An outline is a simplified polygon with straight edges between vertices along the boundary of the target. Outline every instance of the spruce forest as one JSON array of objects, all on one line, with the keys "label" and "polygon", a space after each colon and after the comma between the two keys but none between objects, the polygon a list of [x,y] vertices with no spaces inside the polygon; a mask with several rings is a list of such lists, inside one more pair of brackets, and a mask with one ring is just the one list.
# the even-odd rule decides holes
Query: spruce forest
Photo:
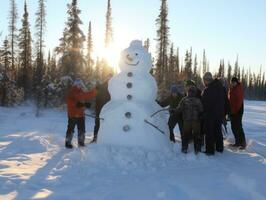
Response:
[{"label": "spruce forest", "polygon": [[[38,9],[35,13],[35,16],[29,16],[27,1],[25,1],[23,17],[19,20],[18,16],[16,0],[10,0],[9,21],[9,34],[0,38],[6,38],[1,42],[0,53],[0,106],[12,106],[30,101],[34,102],[37,108],[36,114],[39,115],[39,108],[61,106],[64,102],[64,94],[75,78],[80,77],[85,81],[88,89],[98,82],[103,82],[110,73],[117,73],[104,58],[93,58],[94,47],[93,30],[92,22],[89,23],[88,32],[84,33],[80,27],[84,19],[80,18],[81,9],[79,9],[78,0],[70,0],[65,11],[65,27],[61,37],[62,38],[58,38],[58,45],[48,52],[45,47],[46,22],[46,0],[38,0]],[[198,54],[193,53],[193,47],[188,47],[185,54],[180,56],[178,44],[174,44],[170,41],[169,37],[171,30],[168,19],[168,9],[167,0],[161,0],[161,6],[158,10],[158,17],[151,23],[155,23],[157,28],[157,39],[148,38],[143,42],[144,46],[150,51],[150,43],[156,43],[156,52],[152,55],[154,59],[154,66],[151,72],[155,77],[157,81],[159,90],[159,97],[163,96],[168,92],[170,85],[174,83],[181,84],[186,80],[194,80],[199,87],[203,87],[201,78],[204,73],[210,70],[210,65],[208,59],[208,50],[203,48],[202,52]],[[236,60],[232,64],[221,56],[220,66],[213,66],[216,70],[211,72],[217,77],[222,77],[229,82],[231,77],[235,76],[239,78],[243,84],[245,89],[245,98],[251,100],[266,100],[266,86],[265,73],[262,68],[259,73],[254,73],[252,67],[240,66],[238,56],[236,56]],[[113,33],[115,28],[112,23],[112,4],[111,0],[107,0],[106,3],[105,23],[104,43],[106,48],[113,41]],[[30,24],[29,17],[35,17],[35,24]]]}]

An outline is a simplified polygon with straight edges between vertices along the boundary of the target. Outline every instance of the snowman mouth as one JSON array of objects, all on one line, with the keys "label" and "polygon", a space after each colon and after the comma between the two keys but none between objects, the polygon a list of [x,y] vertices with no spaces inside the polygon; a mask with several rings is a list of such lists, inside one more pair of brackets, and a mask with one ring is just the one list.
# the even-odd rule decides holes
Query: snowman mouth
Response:
[{"label": "snowman mouth", "polygon": [[138,61],[135,63],[130,63],[126,61],[126,64],[132,66],[137,66],[138,65],[140,61]]}]

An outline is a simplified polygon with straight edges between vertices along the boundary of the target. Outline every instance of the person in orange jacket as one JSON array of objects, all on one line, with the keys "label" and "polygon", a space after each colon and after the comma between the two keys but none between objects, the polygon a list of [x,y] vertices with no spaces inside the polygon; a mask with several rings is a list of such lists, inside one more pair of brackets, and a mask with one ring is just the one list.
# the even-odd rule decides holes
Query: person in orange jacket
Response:
[{"label": "person in orange jacket", "polygon": [[231,115],[230,114],[231,122],[231,128],[235,138],[235,144],[232,144],[232,146],[242,148],[240,149],[245,149],[246,145],[246,141],[244,131],[242,125],[242,119],[244,111],[244,102],[243,104],[244,98],[244,92],[242,84],[239,82],[238,78],[234,77],[231,80],[231,86],[228,95],[228,97],[230,105]]},{"label": "person in orange jacket", "polygon": [[85,146],[85,114],[84,112],[86,107],[90,107],[90,103],[86,102],[96,96],[96,89],[94,89],[90,91],[86,91],[86,88],[82,80],[78,78],[78,79],[75,80],[73,85],[68,92],[66,96],[66,100],[68,117],[68,125],[66,134],[65,145],[66,148],[73,148],[72,141],[73,136],[75,127],[77,124],[78,132],[78,145],[81,146]]}]

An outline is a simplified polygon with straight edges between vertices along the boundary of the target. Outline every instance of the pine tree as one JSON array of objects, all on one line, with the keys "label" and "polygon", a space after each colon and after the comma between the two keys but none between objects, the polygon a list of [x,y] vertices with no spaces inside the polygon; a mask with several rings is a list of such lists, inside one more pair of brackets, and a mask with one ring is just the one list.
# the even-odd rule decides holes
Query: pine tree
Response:
[{"label": "pine tree", "polygon": [[94,62],[92,57],[93,49],[92,33],[92,31],[91,22],[89,22],[88,36],[87,39],[87,74],[90,78],[92,76],[93,70],[93,66]]},{"label": "pine tree", "polygon": [[2,74],[1,80],[0,83],[1,97],[0,101],[0,105],[5,106],[8,104],[8,83],[10,79],[9,80],[10,75],[10,71],[12,60],[12,54],[10,50],[9,42],[6,38],[4,41],[4,43],[1,52],[1,57],[3,62],[3,66],[4,68]]},{"label": "pine tree", "polygon": [[157,46],[157,53],[156,70],[155,74],[157,79],[158,84],[161,84],[164,79],[164,73],[166,68],[167,70],[167,52],[169,44],[169,36],[168,17],[168,11],[167,0],[161,0],[161,4],[160,13],[157,19],[156,20],[156,25],[158,26],[157,35],[157,39],[156,39],[158,43]]},{"label": "pine tree", "polygon": [[230,82],[232,77],[232,67],[230,63],[231,62],[228,62],[228,66],[227,77],[228,82]]},{"label": "pine tree", "polygon": [[187,80],[191,80],[192,78],[193,73],[192,70],[192,66],[191,51],[190,54],[187,50],[186,52],[185,57],[185,70],[184,68],[185,78]]},{"label": "pine tree", "polygon": [[181,74],[180,65],[180,61],[179,52],[179,48],[177,48],[176,53],[175,59],[176,57],[175,66],[176,64],[175,69],[175,75],[178,81],[180,78],[180,72]]},{"label": "pine tree", "polygon": [[98,56],[96,62],[95,67],[94,76],[97,82],[101,81],[100,80],[100,73],[101,69],[99,68],[101,68],[99,59]]},{"label": "pine tree", "polygon": [[208,60],[207,65],[207,72],[211,71],[210,70],[210,62]]},{"label": "pine tree", "polygon": [[54,53],[51,57],[51,54],[49,50],[47,62],[47,67],[46,74],[47,74],[49,78],[48,77],[49,82],[55,83],[57,81],[58,77],[57,67],[56,62],[56,57]]},{"label": "pine tree", "polygon": [[9,80],[10,79],[10,75],[12,64],[12,51],[11,53],[10,48],[9,41],[6,39],[5,39],[3,44],[2,51],[2,55],[1,55],[3,62],[4,70],[4,74],[5,78]]},{"label": "pine tree", "polygon": [[112,17],[111,2],[112,1],[108,0],[107,6],[106,21],[105,37],[105,48],[107,48],[109,46],[113,39],[113,35],[112,22]]},{"label": "pine tree", "polygon": [[55,52],[58,54],[65,55],[67,51],[67,44],[66,40],[67,30],[68,32],[67,28],[64,28],[63,35],[63,37],[59,39],[60,43],[58,44],[60,45],[55,48]]},{"label": "pine tree", "polygon": [[197,75],[198,69],[197,71],[198,63],[197,59],[197,55],[196,53],[194,60],[194,64],[193,75],[194,79],[197,79]]},{"label": "pine tree", "polygon": [[10,19],[9,26],[9,35],[10,39],[11,57],[11,63],[12,75],[12,79],[16,78],[15,77],[15,60],[16,54],[17,36],[17,29],[16,25],[18,16],[17,12],[17,8],[15,0],[10,0],[10,4],[11,6],[9,18]]},{"label": "pine tree", "polygon": [[175,75],[175,63],[176,59],[174,55],[174,47],[173,42],[171,45],[169,59],[168,67],[166,77],[166,84],[167,88],[169,88],[171,84],[175,83],[177,81]]},{"label": "pine tree", "polygon": [[148,37],[144,42],[144,49],[145,47],[148,52],[149,52],[150,48],[150,40]]},{"label": "pine tree", "polygon": [[36,104],[37,108],[36,115],[38,118],[41,105],[41,101],[43,85],[42,84],[44,74],[45,70],[44,55],[43,56],[44,41],[44,37],[46,22],[45,18],[46,14],[45,9],[45,0],[39,0],[38,11],[37,9],[36,16],[35,27],[37,32],[36,33],[36,53],[37,55],[35,63],[34,78],[34,87],[36,98]]},{"label": "pine tree", "polygon": [[224,60],[222,60],[224,59],[220,60],[220,64],[218,72],[218,77],[220,77],[224,78],[225,74],[224,70],[225,72],[225,69]]},{"label": "pine tree", "polygon": [[203,76],[207,71],[207,61],[205,49],[204,48],[203,54],[203,58],[202,63],[203,61],[202,66],[202,70]]},{"label": "pine tree", "polygon": [[82,31],[79,26],[83,23],[82,22],[78,15],[82,12],[78,9],[77,0],[72,0],[72,4],[67,4],[68,9],[67,13],[69,14],[68,19],[66,23],[66,28],[64,29],[63,36],[60,40],[60,45],[57,49],[56,47],[57,53],[62,53],[62,57],[60,59],[60,63],[62,71],[63,76],[70,76],[75,77],[79,76],[80,77],[83,73],[84,75],[84,65],[86,62],[82,55],[83,43],[85,41],[85,37]]},{"label": "pine tree", "polygon": [[253,79],[252,74],[250,68],[249,69],[249,79],[248,88],[249,98],[252,98],[253,96]]},{"label": "pine tree", "polygon": [[238,67],[237,73],[237,77],[240,81],[241,76],[240,67]]},{"label": "pine tree", "polygon": [[31,90],[32,70],[32,57],[31,38],[30,25],[28,19],[28,14],[26,1],[25,0],[24,9],[24,13],[22,21],[22,27],[19,31],[19,45],[18,43],[19,49],[19,53],[20,67],[18,81],[19,86],[21,86],[24,90],[25,95],[24,96],[24,100],[28,99],[30,95]]},{"label": "pine tree", "polygon": [[43,57],[44,40],[44,36],[46,24],[45,16],[46,18],[45,4],[45,0],[39,0],[38,11],[36,13],[36,18],[37,16],[35,23],[35,27],[37,31],[36,34],[36,51],[39,56]]},{"label": "pine tree", "polygon": [[236,77],[238,76],[238,70],[239,66],[238,59],[238,54],[237,57],[234,68],[233,76]]}]

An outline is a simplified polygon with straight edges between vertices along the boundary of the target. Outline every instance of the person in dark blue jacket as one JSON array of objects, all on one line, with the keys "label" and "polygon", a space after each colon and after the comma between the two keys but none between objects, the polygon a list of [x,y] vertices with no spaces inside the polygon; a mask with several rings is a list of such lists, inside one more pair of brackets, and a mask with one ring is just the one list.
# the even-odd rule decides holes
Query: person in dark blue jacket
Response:
[{"label": "person in dark blue jacket", "polygon": [[208,72],[204,74],[203,79],[205,87],[202,94],[202,100],[204,111],[203,117],[204,119],[204,123],[203,127],[205,135],[206,151],[205,150],[206,155],[215,155],[215,150],[222,153],[224,149],[222,130],[222,121],[224,117],[225,107],[225,94],[223,86],[218,79],[213,79],[212,74]]}]

